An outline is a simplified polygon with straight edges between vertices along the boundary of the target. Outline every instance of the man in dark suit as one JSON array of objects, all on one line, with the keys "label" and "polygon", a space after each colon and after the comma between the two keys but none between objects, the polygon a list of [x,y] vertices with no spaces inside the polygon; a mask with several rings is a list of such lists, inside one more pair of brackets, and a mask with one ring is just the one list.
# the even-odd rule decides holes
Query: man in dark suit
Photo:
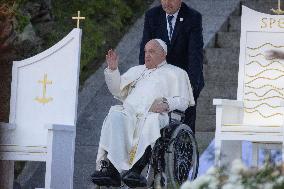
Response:
[{"label": "man in dark suit", "polygon": [[[181,0],[161,0],[161,5],[153,8],[146,12],[145,16],[143,36],[140,48],[139,64],[144,64],[144,47],[147,42],[152,39],[159,38],[166,42],[168,47],[167,62],[183,69],[187,72],[193,89],[194,99],[195,97],[195,103],[204,85],[203,70],[203,47],[202,24],[202,17],[200,13],[189,7]],[[195,133],[196,106],[187,109],[185,113],[185,123],[189,125]]]}]

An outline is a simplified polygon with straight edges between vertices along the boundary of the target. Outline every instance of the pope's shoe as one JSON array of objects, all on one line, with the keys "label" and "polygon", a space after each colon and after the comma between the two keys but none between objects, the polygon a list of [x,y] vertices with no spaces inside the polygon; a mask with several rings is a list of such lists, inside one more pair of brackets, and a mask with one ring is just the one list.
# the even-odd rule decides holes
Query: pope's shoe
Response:
[{"label": "pope's shoe", "polygon": [[102,167],[100,171],[95,171],[91,176],[92,182],[97,185],[100,186],[105,186],[109,187],[111,186],[116,187],[120,187],[121,185],[121,177],[119,173],[112,163],[104,160],[100,163],[102,163]]},{"label": "pope's shoe", "polygon": [[133,165],[133,167],[124,174],[122,176],[122,180],[128,187],[132,188],[141,187],[145,187],[147,186],[147,182],[146,178],[141,175],[141,173],[145,166],[149,163],[151,156],[151,148],[149,145],[145,151],[145,152],[141,158]]},{"label": "pope's shoe", "polygon": [[131,188],[142,187],[146,187],[147,185],[147,181],[145,177],[144,177],[140,174],[134,171],[128,171],[123,177],[122,179],[125,184],[129,187]]}]

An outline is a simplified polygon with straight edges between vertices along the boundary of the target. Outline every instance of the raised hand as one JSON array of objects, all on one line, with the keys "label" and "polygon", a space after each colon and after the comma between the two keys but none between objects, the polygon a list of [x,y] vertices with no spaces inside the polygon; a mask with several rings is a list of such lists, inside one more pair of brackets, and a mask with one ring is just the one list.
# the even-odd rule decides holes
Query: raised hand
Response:
[{"label": "raised hand", "polygon": [[109,69],[114,70],[116,70],[118,67],[118,62],[119,58],[115,51],[111,49],[110,49],[107,54],[106,57],[106,61]]}]

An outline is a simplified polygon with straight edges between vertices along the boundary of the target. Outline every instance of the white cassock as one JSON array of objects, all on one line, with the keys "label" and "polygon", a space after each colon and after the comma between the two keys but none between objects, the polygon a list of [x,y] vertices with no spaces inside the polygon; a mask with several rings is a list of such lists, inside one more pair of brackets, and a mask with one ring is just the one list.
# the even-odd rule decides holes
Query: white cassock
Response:
[{"label": "white cassock", "polygon": [[105,71],[105,77],[107,85],[110,91],[114,96],[122,101],[124,105],[116,105],[111,107],[107,116],[104,121],[102,128],[97,158],[97,169],[99,169],[100,161],[106,157],[109,159],[119,172],[123,170],[128,170],[142,157],[148,145],[153,145],[160,136],[160,129],[166,126],[169,122],[168,113],[158,113],[148,112],[155,99],[166,97],[171,111],[177,109],[184,111],[190,106],[195,105],[191,85],[187,73],[183,70],[175,66],[163,62],[156,68],[152,69],[148,69],[143,65],[136,66],[131,68],[121,76],[118,69],[114,71],[107,69]]}]

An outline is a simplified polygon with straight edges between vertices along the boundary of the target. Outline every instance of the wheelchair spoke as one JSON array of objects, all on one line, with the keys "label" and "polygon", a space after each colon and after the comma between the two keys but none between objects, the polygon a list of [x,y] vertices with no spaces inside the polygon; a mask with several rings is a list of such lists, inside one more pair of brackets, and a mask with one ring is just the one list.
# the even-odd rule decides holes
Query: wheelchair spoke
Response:
[{"label": "wheelchair spoke", "polygon": [[155,188],[155,186],[162,188],[179,189],[182,183],[188,179],[192,180],[196,178],[198,170],[199,161],[197,144],[194,136],[191,131],[190,127],[184,124],[175,122],[174,125],[171,125],[164,129],[161,133],[162,136],[156,142],[152,151],[151,163],[148,167],[148,171],[144,173],[146,177],[147,175],[148,188]]},{"label": "wheelchair spoke", "polygon": [[188,178],[188,174],[190,169],[192,165],[192,158],[193,148],[192,143],[188,135],[189,134],[184,131],[182,131],[178,134],[177,139],[174,144],[174,147],[176,151],[175,156],[174,166],[175,170],[175,178],[179,183],[180,184],[185,180]]},{"label": "wheelchair spoke", "polygon": [[170,182],[170,188],[178,189],[182,183],[188,179],[192,180],[197,177],[198,163],[198,153],[196,141],[190,129],[187,125],[181,124],[172,136],[175,140],[170,146],[168,150],[173,153],[164,154],[167,156],[167,163],[172,165],[166,165],[167,169],[166,173],[169,178]]}]

